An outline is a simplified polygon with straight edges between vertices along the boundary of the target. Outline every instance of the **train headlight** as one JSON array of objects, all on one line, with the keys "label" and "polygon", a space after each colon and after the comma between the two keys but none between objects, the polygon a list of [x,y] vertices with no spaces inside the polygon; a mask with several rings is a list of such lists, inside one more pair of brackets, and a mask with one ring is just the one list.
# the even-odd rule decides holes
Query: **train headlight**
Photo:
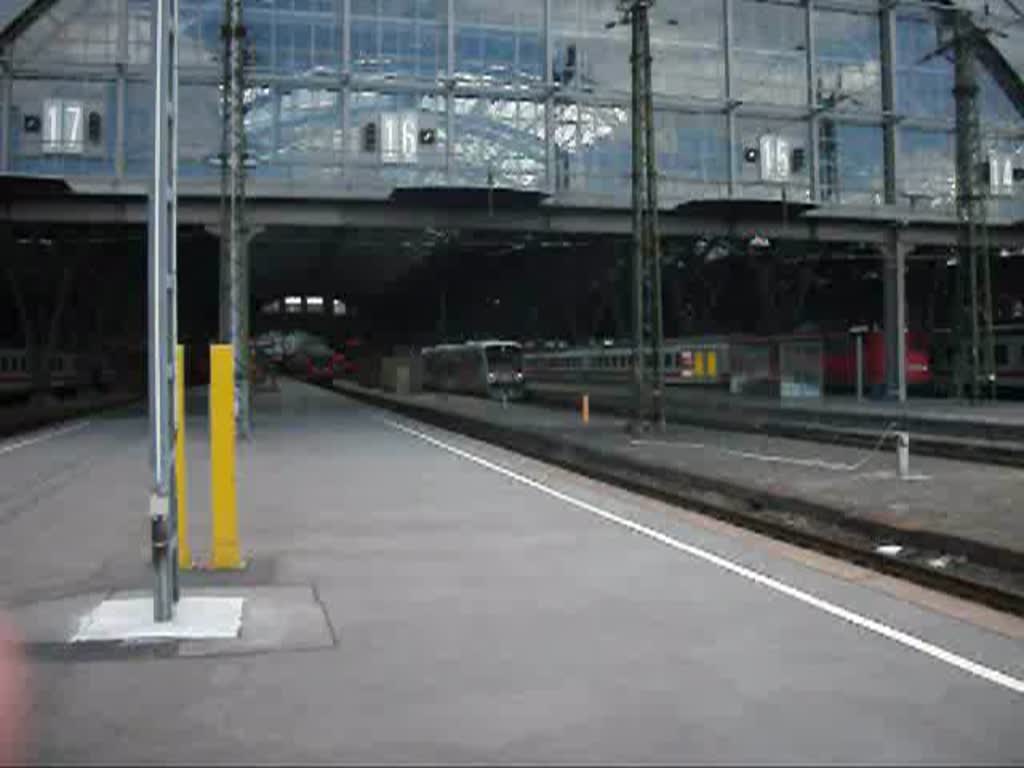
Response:
[{"label": "train headlight", "polygon": [[520,372],[522,371],[516,372],[515,377],[517,381],[522,381],[524,377],[522,372]]},{"label": "train headlight", "polygon": [[487,374],[487,378],[489,383],[493,383],[495,382],[497,378],[495,373],[491,372]]}]

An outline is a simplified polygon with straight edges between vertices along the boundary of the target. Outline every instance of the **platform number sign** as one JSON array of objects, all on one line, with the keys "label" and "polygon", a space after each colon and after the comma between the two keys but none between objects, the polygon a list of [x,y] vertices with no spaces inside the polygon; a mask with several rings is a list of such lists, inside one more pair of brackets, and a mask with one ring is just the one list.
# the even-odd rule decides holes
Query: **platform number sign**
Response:
[{"label": "platform number sign", "polygon": [[1013,164],[1010,155],[998,153],[991,153],[989,157],[989,191],[992,196],[1008,196],[1013,194],[1014,180]]},{"label": "platform number sign", "polygon": [[44,153],[81,154],[84,148],[85,111],[82,103],[78,101],[54,99],[44,101],[42,132],[42,148]]},{"label": "platform number sign", "polygon": [[381,115],[381,138],[380,142],[381,160],[385,163],[416,163],[420,134],[419,129],[418,116],[417,112],[403,112],[401,113],[385,113]]},{"label": "platform number sign", "polygon": [[774,181],[779,182],[788,180],[791,172],[790,153],[790,142],[786,139],[769,133],[759,138],[760,176],[763,181]]}]

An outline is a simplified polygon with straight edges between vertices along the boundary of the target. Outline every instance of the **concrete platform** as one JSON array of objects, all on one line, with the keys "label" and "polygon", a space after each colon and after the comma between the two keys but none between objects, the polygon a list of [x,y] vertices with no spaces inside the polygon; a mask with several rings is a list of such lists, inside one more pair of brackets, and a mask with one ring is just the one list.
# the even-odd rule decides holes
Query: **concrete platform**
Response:
[{"label": "concrete platform", "polygon": [[[246,555],[265,565],[246,582],[187,585],[188,593],[245,598],[241,635],[230,640],[68,644],[79,617],[113,594],[140,595],[148,586],[146,530],[147,489],[145,417],[97,419],[87,428],[0,456],[0,604],[29,639],[33,717],[25,729],[32,762],[43,764],[393,764],[772,763],[999,764],[1023,762],[1024,621],[767,538],[492,446],[356,403],[337,394],[286,382],[270,405],[258,399],[254,439],[239,450],[240,539]],[[208,549],[208,496],[201,409],[189,425],[193,546],[198,558]]]},{"label": "concrete platform", "polygon": [[[762,530],[846,552],[860,562],[869,561],[947,588],[992,599],[998,605],[1024,611],[1024,517],[1017,512],[1024,506],[1024,469],[919,456],[916,439],[911,435],[910,475],[901,479],[895,450],[875,439],[873,447],[863,448],[671,424],[666,433],[627,434],[625,419],[596,413],[585,427],[578,412],[521,402],[504,404],[483,398],[427,393],[410,396],[389,395],[337,381],[338,389],[411,415],[629,487],[673,499]],[[890,563],[872,555],[892,554]]]}]

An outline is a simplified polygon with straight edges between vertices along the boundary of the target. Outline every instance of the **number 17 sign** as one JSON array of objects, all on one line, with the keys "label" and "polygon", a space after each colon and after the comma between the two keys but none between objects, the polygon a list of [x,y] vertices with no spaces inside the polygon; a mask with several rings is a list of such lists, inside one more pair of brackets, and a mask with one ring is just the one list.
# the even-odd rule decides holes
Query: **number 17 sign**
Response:
[{"label": "number 17 sign", "polygon": [[84,110],[81,102],[56,99],[49,99],[44,102],[42,148],[44,152],[53,153],[77,154],[83,152],[84,138]]}]

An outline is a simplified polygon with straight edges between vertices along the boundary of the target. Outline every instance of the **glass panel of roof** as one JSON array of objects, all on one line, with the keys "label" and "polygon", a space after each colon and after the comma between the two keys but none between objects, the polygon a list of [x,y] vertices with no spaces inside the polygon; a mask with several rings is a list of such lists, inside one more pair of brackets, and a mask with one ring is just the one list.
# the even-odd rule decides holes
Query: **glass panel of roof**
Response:
[{"label": "glass panel of roof", "polygon": [[447,0],[355,0],[352,5],[352,70],[356,73],[405,76],[433,80],[447,71]]},{"label": "glass panel of roof", "polygon": [[461,183],[477,186],[491,185],[523,189],[537,189],[543,187],[546,180],[545,136],[545,105],[528,100],[487,97],[461,97],[455,99],[455,136],[454,153],[457,176]]},{"label": "glass panel of roof", "polygon": [[118,58],[118,20],[116,0],[63,0],[50,8],[26,30],[21,34],[14,47],[14,58],[17,63],[51,63],[70,62],[88,64],[114,63]]},{"label": "glass panel of roof", "polygon": [[512,3],[489,0],[455,0],[455,76],[463,85],[508,84],[522,84],[541,81],[544,75],[543,0],[518,0]]},{"label": "glass panel of roof", "polygon": [[899,112],[912,116],[950,119],[954,118],[953,79],[953,66],[949,49],[941,49],[940,28],[935,16],[928,14],[912,14],[900,13],[896,19],[896,42],[895,46],[896,66],[895,76],[896,86],[896,107]]},{"label": "glass panel of roof", "polygon": [[735,97],[743,102],[779,105],[798,105],[807,103],[806,35],[805,10],[802,6],[780,2],[764,2],[760,0],[737,0],[734,4],[734,21]]},{"label": "glass panel of roof", "polygon": [[813,22],[817,78],[815,93],[818,104],[834,104],[836,111],[881,112],[881,76],[879,23],[877,14],[870,14],[815,10]]}]

